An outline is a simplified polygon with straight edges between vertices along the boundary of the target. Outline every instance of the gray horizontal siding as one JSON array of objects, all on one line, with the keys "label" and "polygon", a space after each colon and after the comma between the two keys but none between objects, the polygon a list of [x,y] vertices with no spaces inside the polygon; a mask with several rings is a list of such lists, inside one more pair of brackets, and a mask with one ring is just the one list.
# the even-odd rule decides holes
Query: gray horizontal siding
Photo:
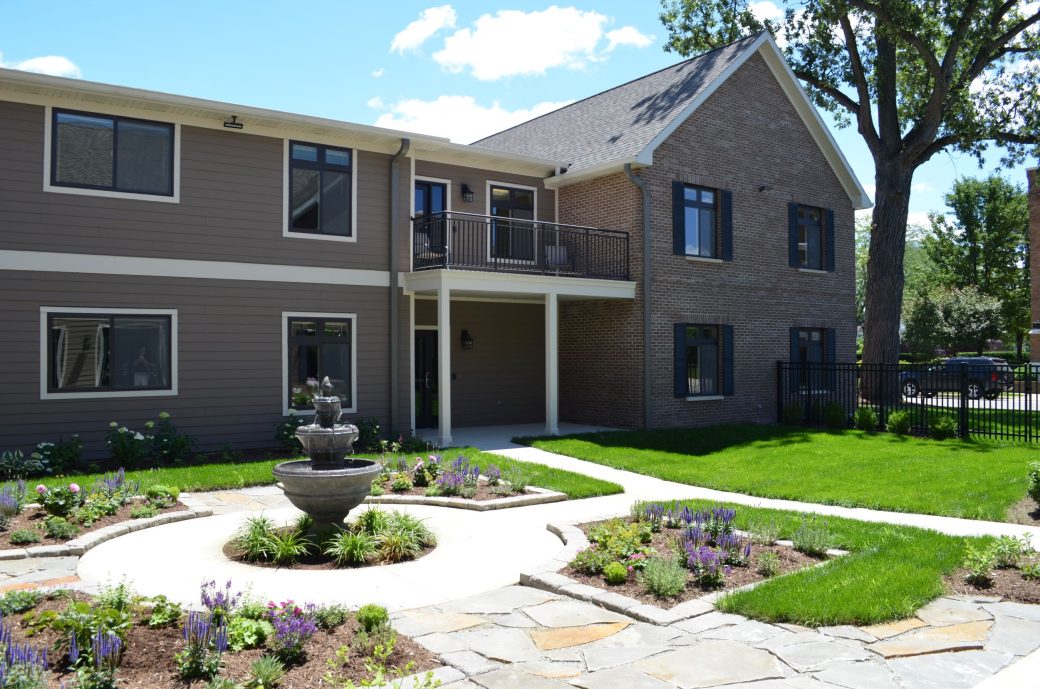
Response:
[{"label": "gray horizontal siding", "polygon": [[[226,443],[239,448],[272,447],[275,424],[282,418],[282,311],[357,313],[357,416],[377,417],[385,425],[388,420],[388,290],[380,288],[352,287],[160,278],[110,277],[24,272],[0,272],[0,290],[5,296],[0,305],[0,378],[4,383],[0,398],[0,449],[29,449],[38,442],[79,433],[93,456],[105,455],[103,437],[111,420],[136,428],[162,411],[170,412],[177,426],[197,439],[199,451],[219,449]],[[40,400],[39,395],[39,315],[41,306],[115,308],[178,309],[179,391],[176,397]]]}]

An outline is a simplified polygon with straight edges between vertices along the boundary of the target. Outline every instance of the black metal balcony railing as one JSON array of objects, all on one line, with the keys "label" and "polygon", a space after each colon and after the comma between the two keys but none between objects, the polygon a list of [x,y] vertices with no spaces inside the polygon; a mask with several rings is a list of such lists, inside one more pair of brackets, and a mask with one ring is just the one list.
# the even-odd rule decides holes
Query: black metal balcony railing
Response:
[{"label": "black metal balcony railing", "polygon": [[603,279],[627,280],[629,276],[629,236],[624,232],[538,221],[521,220],[456,212],[443,212],[413,219],[413,270],[452,269],[540,274]]}]

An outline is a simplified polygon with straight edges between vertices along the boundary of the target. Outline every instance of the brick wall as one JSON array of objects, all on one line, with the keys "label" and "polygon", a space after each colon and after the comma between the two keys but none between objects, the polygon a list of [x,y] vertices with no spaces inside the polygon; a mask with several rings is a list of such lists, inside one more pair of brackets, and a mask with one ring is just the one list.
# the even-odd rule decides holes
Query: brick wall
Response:
[{"label": "brick wall", "polygon": [[[838,361],[853,361],[855,344],[853,214],[850,199],[763,60],[756,54],[728,80],[654,152],[654,166],[638,171],[651,188],[653,240],[652,336],[652,417],[654,426],[687,426],[736,421],[770,422],[775,420],[775,361],[789,358],[790,327],[835,328]],[[561,414],[564,419],[624,426],[641,425],[641,289],[632,303],[577,303],[565,307],[561,332]],[[734,326],[735,394],[722,400],[689,401],[673,397],[673,323],[722,323]],[[721,263],[691,261],[672,252],[671,183],[676,180],[733,192],[733,261]],[[631,230],[633,278],[641,281],[640,194],[622,173],[567,187],[560,190],[560,221]],[[788,266],[787,204],[791,201],[835,210],[835,273],[806,273]]]},{"label": "brick wall", "polygon": [[[1030,242],[1032,249],[1030,256],[1032,323],[1040,322],[1040,169],[1032,168],[1027,171],[1028,187],[1029,230]],[[1030,335],[1030,348],[1032,361],[1040,361],[1040,333]]]}]

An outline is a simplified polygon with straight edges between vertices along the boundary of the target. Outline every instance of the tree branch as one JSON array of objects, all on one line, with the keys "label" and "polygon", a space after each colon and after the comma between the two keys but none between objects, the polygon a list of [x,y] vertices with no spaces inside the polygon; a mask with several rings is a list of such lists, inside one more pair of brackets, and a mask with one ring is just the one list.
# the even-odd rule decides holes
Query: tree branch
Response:
[{"label": "tree branch", "polygon": [[799,70],[794,69],[795,76],[834,99],[837,103],[853,114],[858,114],[861,105],[836,87],[820,79],[814,74]]},{"label": "tree branch", "polygon": [[856,39],[856,35],[848,15],[844,13],[839,20],[845,39],[846,49],[848,53],[859,100],[859,107],[856,113],[859,131],[864,138],[872,153],[876,155],[880,149],[880,140],[874,124],[867,81]]},{"label": "tree branch", "polygon": [[[1012,53],[1029,52],[1016,46],[1007,46],[1007,44],[1026,29],[1040,21],[1040,12],[1015,24],[992,42],[981,46],[972,61],[971,65],[962,75],[957,84],[958,89],[962,88],[969,84],[983,72],[987,66],[1005,55]],[[1010,3],[1005,3],[993,17],[992,23],[995,27],[1006,12],[1005,8],[1009,7]]]},{"label": "tree branch", "polygon": [[[1040,145],[1040,139],[1033,137],[1013,132],[1005,132],[1001,131],[982,134],[972,138],[979,141],[992,141],[1003,144],[1010,143],[1028,145]],[[956,133],[937,138],[922,152],[915,161],[917,165],[923,164],[932,156],[948,146],[961,142],[964,138]]]},{"label": "tree branch", "polygon": [[922,58],[936,81],[942,79],[942,67],[928,44],[911,31],[908,30],[894,19],[888,10],[876,4],[862,0],[850,0],[850,5],[874,15],[886,23],[893,33],[915,49]]}]

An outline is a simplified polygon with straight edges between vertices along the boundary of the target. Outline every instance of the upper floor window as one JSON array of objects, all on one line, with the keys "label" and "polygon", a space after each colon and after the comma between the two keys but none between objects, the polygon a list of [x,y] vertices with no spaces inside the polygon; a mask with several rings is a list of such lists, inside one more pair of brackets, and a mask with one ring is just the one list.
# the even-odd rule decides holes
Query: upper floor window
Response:
[{"label": "upper floor window", "polygon": [[691,185],[676,181],[673,185],[673,253],[689,257],[728,260],[732,260],[732,192]]},{"label": "upper floor window", "polygon": [[175,393],[176,359],[175,325],[177,313],[169,311],[151,312],[121,309],[108,312],[85,309],[43,309],[47,345],[43,363],[45,380],[44,397],[75,396],[125,396],[165,394]]},{"label": "upper floor window", "polygon": [[834,216],[833,211],[791,202],[789,206],[789,237],[790,251],[789,262],[791,266],[807,270],[834,271]]},{"label": "upper floor window", "polygon": [[174,193],[174,151],[175,127],[171,124],[122,117],[54,110],[51,134],[51,161],[49,182],[53,186],[91,190],[172,197]]},{"label": "upper floor window", "polygon": [[353,151],[349,149],[293,141],[289,143],[289,188],[290,198],[288,224],[288,232],[331,236],[341,238],[353,237],[352,205],[353,201]]}]

